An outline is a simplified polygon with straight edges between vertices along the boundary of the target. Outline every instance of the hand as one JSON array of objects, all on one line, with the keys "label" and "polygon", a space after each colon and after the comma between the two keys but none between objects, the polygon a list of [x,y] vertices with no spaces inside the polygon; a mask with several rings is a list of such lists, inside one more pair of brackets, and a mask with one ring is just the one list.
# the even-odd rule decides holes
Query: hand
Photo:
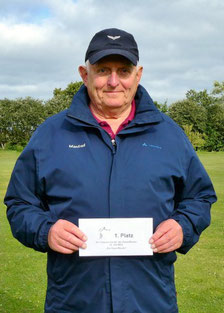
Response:
[{"label": "hand", "polygon": [[81,248],[85,249],[86,245],[85,240],[86,242],[87,238],[81,230],[74,224],[66,220],[60,219],[50,228],[48,235],[48,244],[51,249],[58,252],[66,254],[71,254],[78,250]]},{"label": "hand", "polygon": [[181,247],[181,246],[183,242],[183,232],[182,228],[178,222],[177,222],[173,219],[169,219],[165,221],[164,221],[158,225],[155,232],[149,241],[153,250],[153,252],[164,253],[170,252],[176,250]]}]

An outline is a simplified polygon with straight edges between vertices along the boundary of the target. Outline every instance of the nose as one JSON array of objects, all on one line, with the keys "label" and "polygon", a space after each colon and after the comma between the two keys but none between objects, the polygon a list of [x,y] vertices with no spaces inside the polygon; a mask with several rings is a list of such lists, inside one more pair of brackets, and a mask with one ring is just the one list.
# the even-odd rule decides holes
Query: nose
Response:
[{"label": "nose", "polygon": [[112,72],[108,78],[108,85],[114,88],[119,85],[119,78],[116,72]]}]

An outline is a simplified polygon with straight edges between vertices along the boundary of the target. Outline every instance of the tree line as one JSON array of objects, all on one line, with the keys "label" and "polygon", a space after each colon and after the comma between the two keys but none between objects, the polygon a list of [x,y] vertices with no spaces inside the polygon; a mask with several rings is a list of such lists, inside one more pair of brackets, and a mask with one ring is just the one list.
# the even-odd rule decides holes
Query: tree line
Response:
[{"label": "tree line", "polygon": [[[224,82],[215,81],[211,93],[206,90],[201,91],[189,90],[184,99],[175,102],[168,106],[167,103],[159,103],[155,101],[156,106],[163,112],[170,116],[173,119],[183,128],[195,149],[211,151],[224,151]],[[64,90],[60,88],[54,89],[53,96],[50,100],[45,101],[29,97],[23,98],[19,98],[12,100],[6,98],[0,100],[0,147],[3,149],[11,149],[22,150],[29,140],[34,131],[46,118],[63,110],[69,107],[73,97],[83,83],[81,82],[71,82]]]}]

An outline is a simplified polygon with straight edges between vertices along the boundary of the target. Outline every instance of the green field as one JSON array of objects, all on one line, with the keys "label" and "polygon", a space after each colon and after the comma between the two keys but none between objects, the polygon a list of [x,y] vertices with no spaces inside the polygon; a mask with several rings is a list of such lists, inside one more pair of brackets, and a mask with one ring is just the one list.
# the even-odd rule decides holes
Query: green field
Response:
[{"label": "green field", "polygon": [[[224,195],[224,152],[215,153],[201,152],[199,156],[213,181],[219,200],[213,207],[212,212],[212,224],[202,235],[199,243],[185,256],[179,254],[176,264],[176,275],[177,295],[180,313],[220,313],[224,312],[224,258],[223,247]],[[4,151],[0,150],[0,240],[1,244],[0,253],[0,313],[42,313],[44,302],[46,286],[46,255],[24,247],[12,237],[8,223],[6,219],[5,208],[2,202],[11,172],[16,159],[19,154],[14,151]]]}]

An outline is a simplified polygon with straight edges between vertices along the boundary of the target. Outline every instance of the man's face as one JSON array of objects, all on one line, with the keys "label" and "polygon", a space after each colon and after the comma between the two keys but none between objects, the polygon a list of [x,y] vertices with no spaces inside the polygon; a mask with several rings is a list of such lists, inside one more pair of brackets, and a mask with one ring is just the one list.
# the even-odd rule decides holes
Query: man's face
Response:
[{"label": "man's face", "polygon": [[92,105],[97,106],[100,110],[104,111],[116,109],[126,107],[131,104],[136,92],[138,84],[141,78],[142,71],[142,67],[137,67],[131,64],[126,58],[119,56],[109,56],[102,59],[94,65],[89,64],[89,68],[81,67],[79,68],[80,74],[87,89]]}]

